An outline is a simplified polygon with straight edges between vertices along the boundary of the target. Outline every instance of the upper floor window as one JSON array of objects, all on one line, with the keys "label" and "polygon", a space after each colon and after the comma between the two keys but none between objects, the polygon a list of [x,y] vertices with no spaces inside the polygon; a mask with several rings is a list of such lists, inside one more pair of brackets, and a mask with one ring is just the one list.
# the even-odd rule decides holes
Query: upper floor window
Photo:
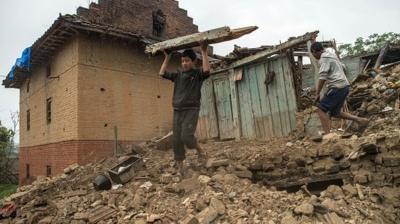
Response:
[{"label": "upper floor window", "polygon": [[153,35],[160,37],[164,34],[166,23],[166,17],[164,13],[160,10],[158,10],[153,12]]},{"label": "upper floor window", "polygon": [[46,116],[47,124],[50,124],[52,119],[52,98],[48,98],[46,102]]},{"label": "upper floor window", "polygon": [[30,110],[27,110],[26,115],[27,129],[29,132],[30,128]]},{"label": "upper floor window", "polygon": [[51,63],[47,64],[46,69],[46,76],[48,79],[51,75],[51,71],[52,73],[51,69],[51,65],[49,64]]},{"label": "upper floor window", "polygon": [[27,93],[29,93],[30,89],[30,79],[27,79],[27,89],[26,87]]}]

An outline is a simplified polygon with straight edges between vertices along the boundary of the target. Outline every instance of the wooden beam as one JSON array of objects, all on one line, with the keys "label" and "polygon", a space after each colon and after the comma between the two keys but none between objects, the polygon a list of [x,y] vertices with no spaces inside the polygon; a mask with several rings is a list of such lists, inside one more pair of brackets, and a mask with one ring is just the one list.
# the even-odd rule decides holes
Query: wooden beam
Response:
[{"label": "wooden beam", "polygon": [[295,38],[276,46],[272,49],[268,49],[264,51],[259,52],[256,54],[242,59],[231,64],[230,68],[231,67],[235,68],[241,66],[248,64],[260,59],[280,53],[286,50],[294,47],[300,44],[306,43],[308,41],[314,39],[319,32],[320,31],[313,31],[315,32],[307,33],[302,36]]},{"label": "wooden beam", "polygon": [[247,27],[235,29],[231,29],[228,27],[223,27],[207,31],[176,38],[161,42],[151,45],[147,46],[145,52],[153,55],[158,52],[164,50],[174,51],[199,46],[199,42],[203,41],[207,41],[208,44],[212,44],[231,40],[239,38],[244,35],[249,34],[259,28],[255,26],[251,26]]},{"label": "wooden beam", "polygon": [[380,69],[380,67],[387,52],[389,48],[389,42],[387,42],[383,47],[381,50],[376,62],[374,68],[375,71],[379,71]]}]

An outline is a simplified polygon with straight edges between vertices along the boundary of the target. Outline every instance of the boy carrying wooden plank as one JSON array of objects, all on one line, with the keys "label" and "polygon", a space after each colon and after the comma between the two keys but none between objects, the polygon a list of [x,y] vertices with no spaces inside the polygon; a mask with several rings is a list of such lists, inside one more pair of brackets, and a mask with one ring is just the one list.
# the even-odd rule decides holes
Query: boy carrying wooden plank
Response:
[{"label": "boy carrying wooden plank", "polygon": [[194,135],[196,130],[200,109],[201,89],[203,82],[210,76],[210,68],[208,58],[208,44],[204,42],[201,42],[202,68],[196,68],[197,55],[191,48],[184,51],[181,57],[181,65],[182,69],[175,72],[167,72],[166,70],[171,57],[170,52],[164,51],[165,59],[158,74],[163,78],[170,80],[174,82],[173,105],[174,112],[173,117],[173,139],[174,157],[179,172],[182,176],[184,173],[184,167],[183,162],[185,159],[185,146],[190,149],[196,149],[197,151],[199,163],[204,164],[206,157],[205,153],[198,143],[196,138]]}]

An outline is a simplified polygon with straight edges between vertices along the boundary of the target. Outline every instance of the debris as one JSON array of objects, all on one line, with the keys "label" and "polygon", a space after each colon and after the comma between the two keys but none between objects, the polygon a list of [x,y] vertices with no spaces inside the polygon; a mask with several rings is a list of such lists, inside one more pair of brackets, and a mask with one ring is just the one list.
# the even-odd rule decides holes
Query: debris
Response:
[{"label": "debris", "polygon": [[125,184],[130,181],[133,177],[134,173],[139,170],[142,169],[144,164],[143,159],[137,156],[130,156],[114,167],[109,170],[108,173],[112,181],[117,184]]},{"label": "debris", "polygon": [[227,159],[222,159],[216,160],[218,159],[212,159],[212,158],[208,160],[206,166],[208,168],[213,168],[223,166],[228,166],[229,164],[229,160]]},{"label": "debris", "polygon": [[356,187],[358,195],[360,200],[364,200],[365,198],[365,197],[362,190],[360,185],[358,184],[356,184]]},{"label": "debris", "polygon": [[99,174],[95,179],[93,184],[94,184],[95,189],[99,191],[104,190],[110,190],[112,186],[110,179],[106,176],[102,174]]},{"label": "debris", "polygon": [[301,204],[302,205],[296,207],[294,211],[296,214],[311,215],[314,213],[314,209],[313,205],[312,205],[308,203],[305,203]]}]

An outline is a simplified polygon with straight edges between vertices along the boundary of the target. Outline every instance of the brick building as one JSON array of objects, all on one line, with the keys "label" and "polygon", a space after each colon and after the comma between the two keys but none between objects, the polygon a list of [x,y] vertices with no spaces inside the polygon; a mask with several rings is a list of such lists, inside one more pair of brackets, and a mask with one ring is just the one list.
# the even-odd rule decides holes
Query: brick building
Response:
[{"label": "brick building", "polygon": [[[64,168],[73,163],[85,164],[112,155],[114,146],[114,127],[118,128],[118,139],[122,145],[142,141],[168,132],[171,128],[172,108],[171,104],[172,86],[170,82],[162,80],[158,77],[158,71],[163,59],[163,56],[151,57],[144,54],[144,47],[150,43],[196,32],[199,30],[185,10],[181,9],[176,0],[99,0],[98,4],[92,3],[89,8],[78,8],[77,14],[60,16],[42,37],[37,40],[30,48],[30,60],[29,69],[16,67],[3,82],[4,87],[20,89],[20,184],[24,184],[39,176],[51,176],[61,173]],[[173,67],[178,66],[178,61],[175,57]]]}]

